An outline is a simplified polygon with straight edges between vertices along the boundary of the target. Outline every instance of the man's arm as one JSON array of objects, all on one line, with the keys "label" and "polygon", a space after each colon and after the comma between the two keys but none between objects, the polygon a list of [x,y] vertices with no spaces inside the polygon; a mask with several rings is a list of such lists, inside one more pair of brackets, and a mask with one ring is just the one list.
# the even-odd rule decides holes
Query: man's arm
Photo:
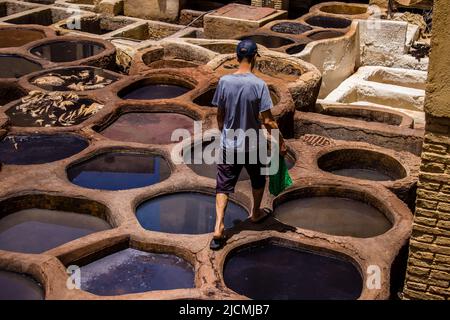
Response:
[{"label": "man's arm", "polygon": [[[270,109],[267,110],[262,112],[261,111],[262,123],[269,133],[270,135],[272,129],[278,129],[279,131],[279,128],[272,114]],[[280,155],[285,156],[287,152],[287,148],[284,140],[282,136],[280,130],[279,132],[279,149]]]},{"label": "man's arm", "polygon": [[223,131],[224,121],[225,111],[224,113],[224,108],[220,107],[218,107],[217,110],[217,119],[218,127],[220,131]]}]

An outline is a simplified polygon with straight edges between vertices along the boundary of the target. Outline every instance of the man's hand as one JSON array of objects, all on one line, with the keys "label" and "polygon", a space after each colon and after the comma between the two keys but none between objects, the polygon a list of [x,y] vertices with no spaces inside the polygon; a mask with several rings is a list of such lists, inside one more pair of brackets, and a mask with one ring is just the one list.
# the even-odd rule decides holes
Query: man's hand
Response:
[{"label": "man's hand", "polygon": [[286,143],[285,142],[283,138],[280,142],[279,151],[280,155],[284,157],[285,156],[286,156],[288,150],[287,149]]},{"label": "man's hand", "polygon": [[[270,110],[261,113],[262,118],[262,122],[265,127],[269,132],[269,134],[271,134],[271,130],[279,129],[277,124],[273,117],[273,116]],[[280,131],[279,140],[279,152],[281,156],[285,156],[287,152],[287,148],[284,140]]]}]

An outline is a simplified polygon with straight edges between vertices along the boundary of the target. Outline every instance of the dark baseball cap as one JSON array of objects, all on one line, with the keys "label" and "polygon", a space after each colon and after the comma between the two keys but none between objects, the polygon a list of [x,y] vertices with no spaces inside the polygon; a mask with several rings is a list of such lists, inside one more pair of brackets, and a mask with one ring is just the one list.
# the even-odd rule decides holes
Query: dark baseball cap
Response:
[{"label": "dark baseball cap", "polygon": [[259,57],[257,44],[253,40],[249,39],[243,39],[243,40],[239,42],[238,47],[237,45],[236,53],[239,58],[250,57],[257,55],[258,55]]}]

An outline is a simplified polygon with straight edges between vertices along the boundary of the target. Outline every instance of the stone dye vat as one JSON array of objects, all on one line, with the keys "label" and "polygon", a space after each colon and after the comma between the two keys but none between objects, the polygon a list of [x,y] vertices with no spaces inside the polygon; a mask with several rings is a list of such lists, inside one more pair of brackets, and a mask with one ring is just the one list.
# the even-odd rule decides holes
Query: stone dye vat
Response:
[{"label": "stone dye vat", "polygon": [[262,35],[250,35],[240,38],[240,40],[249,39],[250,39],[263,46],[267,48],[277,48],[285,46],[294,43],[294,41],[286,38],[275,36],[268,35],[264,35],[260,34]]},{"label": "stone dye vat", "polygon": [[[201,234],[213,232],[215,224],[215,196],[198,193],[185,192],[165,195],[150,199],[139,205],[136,210],[136,215],[138,220],[142,227],[148,230],[162,232],[177,234]],[[230,201],[227,207],[224,223],[226,228],[230,228],[249,217],[245,209]]]},{"label": "stone dye vat", "polygon": [[18,78],[22,76],[42,69],[41,65],[26,58],[21,56],[15,55],[0,54],[0,78]]},{"label": "stone dye vat", "polygon": [[90,215],[70,212],[34,208],[22,210],[8,215],[0,219],[0,250],[28,253],[41,253],[59,246],[63,244],[90,234],[96,232],[112,228],[107,222],[101,219]]},{"label": "stone dye vat", "polygon": [[301,23],[295,22],[291,22],[285,21],[287,22],[281,22],[276,24],[271,27],[271,30],[278,33],[293,34],[302,34],[313,29],[312,27]]},{"label": "stone dye vat", "polygon": [[105,50],[105,47],[100,44],[94,42],[86,41],[55,41],[43,44],[42,44],[35,47],[30,50],[31,53],[36,56],[52,62],[62,63],[65,62],[70,62],[83,59],[94,56],[101,53]]},{"label": "stone dye vat", "polygon": [[350,19],[334,17],[318,15],[313,15],[315,16],[309,16],[311,17],[305,19],[305,22],[312,26],[320,27],[325,28],[331,28],[344,29],[350,27],[350,26],[352,22]]},{"label": "stone dye vat", "polygon": [[191,265],[184,260],[174,255],[170,254],[150,253],[128,248],[97,260],[81,267],[81,272],[83,275],[81,282],[81,289],[97,295],[106,296],[120,295],[158,290],[167,290],[194,287],[194,271]]},{"label": "stone dye vat", "polygon": [[362,238],[368,238],[383,234],[393,226],[384,213],[371,205],[361,201],[350,198],[335,196],[331,194],[325,196],[321,194],[316,196],[313,194],[289,199],[276,206],[275,211],[275,217],[284,224],[315,231],[338,236],[348,236]]},{"label": "stone dye vat", "polygon": [[[197,144],[185,150],[183,156],[184,161],[190,169],[199,175],[213,179],[216,179],[217,171],[217,164],[220,160],[220,156],[218,152],[220,152],[219,142],[213,141],[206,142],[201,146]],[[295,166],[295,161],[294,157],[289,153],[285,158],[288,169],[290,169]],[[242,181],[249,180],[250,178],[245,168],[243,168],[239,177],[238,181]],[[208,159],[203,158],[204,153],[208,158],[211,154],[212,159],[214,159],[214,163],[209,164]]]},{"label": "stone dye vat", "polygon": [[104,106],[91,99],[85,97],[81,97],[72,92],[67,93],[59,92],[51,92],[49,93],[37,91],[31,91],[28,96],[22,98],[20,102],[8,108],[5,113],[10,119],[12,125],[20,127],[66,127],[80,124],[101,110]]},{"label": "stone dye vat", "polygon": [[326,30],[324,31],[319,31],[312,33],[306,37],[314,41],[319,40],[329,39],[344,36],[344,33],[337,31]]},{"label": "stone dye vat", "polygon": [[104,136],[112,140],[134,142],[149,144],[168,144],[176,142],[171,140],[171,136],[174,130],[179,129],[185,129],[193,134],[194,120],[187,116],[175,113],[165,113],[161,112],[157,113],[133,112],[123,114],[116,120],[99,132]]},{"label": "stone dye vat", "polygon": [[89,33],[97,35],[103,35],[114,31],[124,27],[131,24],[136,21],[122,18],[111,17],[103,16],[88,16],[84,17],[81,17],[79,23],[79,28],[73,28],[73,22],[70,18],[68,21],[61,24],[61,28],[72,31],[78,32]]},{"label": "stone dye vat", "polygon": [[10,28],[0,29],[0,48],[15,47],[22,46],[30,42],[42,39],[46,37],[45,33],[43,31],[23,28],[19,28],[15,29]]},{"label": "stone dye vat", "polygon": [[[24,13],[3,21],[11,24],[22,25],[32,25],[30,24],[45,26],[49,26],[56,23],[61,20],[69,18],[72,14],[70,11],[63,9],[52,7],[54,8],[46,8],[41,10],[29,12],[24,12]],[[42,1],[35,0],[35,2],[42,3]]]},{"label": "stone dye vat", "polygon": [[5,271],[0,270],[0,300],[44,300],[44,293],[41,285],[32,278],[26,275],[21,274],[13,272]]},{"label": "stone dye vat", "polygon": [[276,300],[354,300],[360,296],[362,289],[362,278],[358,270],[351,262],[329,255],[324,255],[309,251],[291,248],[268,242],[264,242],[236,251],[229,254],[225,263],[223,272],[225,284],[237,293],[253,299]]},{"label": "stone dye vat", "polygon": [[388,155],[374,151],[361,149],[343,149],[330,152],[322,156],[318,160],[318,165],[322,170],[330,172],[337,175],[351,177],[359,179],[378,181],[392,181],[401,179],[407,176],[406,170],[398,160]]},{"label": "stone dye vat", "polygon": [[9,135],[0,141],[0,163],[7,164],[21,165],[40,164],[60,160],[69,157],[78,153],[85,149],[90,144],[84,139],[75,135],[65,134],[58,134],[56,135]]},{"label": "stone dye vat", "polygon": [[68,177],[71,182],[82,187],[94,189],[111,190],[121,190],[137,188],[152,185],[167,179],[170,175],[170,168],[166,160],[160,156],[126,151],[109,152],[98,155],[71,166],[67,170]]},{"label": "stone dye vat", "polygon": [[28,80],[30,83],[44,90],[53,91],[85,91],[101,89],[118,80],[117,76],[100,68],[90,67],[74,67],[70,68],[63,68],[46,71]]},{"label": "stone dye vat", "polygon": [[161,83],[158,81],[151,79],[142,79],[119,91],[118,96],[123,99],[149,100],[160,99],[168,99],[175,98],[182,95],[186,93],[192,89],[192,87],[185,85],[181,84],[177,84]]}]

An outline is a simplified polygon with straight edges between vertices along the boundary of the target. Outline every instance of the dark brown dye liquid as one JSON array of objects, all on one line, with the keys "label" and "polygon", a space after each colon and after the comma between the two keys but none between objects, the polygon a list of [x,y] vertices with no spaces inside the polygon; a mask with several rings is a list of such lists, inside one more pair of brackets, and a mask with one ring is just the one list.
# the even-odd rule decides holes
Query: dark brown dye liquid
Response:
[{"label": "dark brown dye liquid", "polygon": [[17,84],[11,83],[5,82],[7,83],[0,84],[0,106],[5,105],[13,101],[21,98],[25,96],[26,95],[26,91],[19,87]]},{"label": "dark brown dye liquid", "polygon": [[40,65],[25,58],[19,56],[11,55],[0,55],[0,78],[18,78],[24,75],[41,70],[42,68]]},{"label": "dark brown dye liquid", "polygon": [[344,34],[340,32],[334,31],[321,31],[308,35],[308,38],[315,41],[317,40],[321,40],[335,38],[343,36]]},{"label": "dark brown dye liquid", "polygon": [[41,45],[32,49],[31,48],[31,53],[41,58],[54,62],[67,62],[74,61],[87,58],[98,54],[105,50],[105,49],[102,45],[91,42],[62,41],[61,41],[57,42],[53,42]]},{"label": "dark brown dye liquid", "polygon": [[371,206],[365,203],[351,199],[335,197],[313,197],[309,198],[302,198],[294,200],[290,200],[277,206],[275,210],[275,217],[280,221],[286,224],[304,229],[312,230],[338,236],[349,236],[361,238],[367,238],[376,236],[384,233],[391,228],[392,224],[383,213]]},{"label": "dark brown dye liquid", "polygon": [[0,142],[0,163],[20,165],[40,164],[60,160],[69,157],[80,152],[85,149],[88,145],[87,141],[77,136],[60,134],[61,135],[25,135],[7,136],[2,140]]},{"label": "dark brown dye liquid", "polygon": [[287,22],[284,22],[276,24],[271,28],[272,31],[280,33],[293,34],[301,34],[308,31],[312,30],[312,27],[309,26],[304,24],[299,23]]},{"label": "dark brown dye liquid", "polygon": [[[215,198],[214,196],[197,193],[177,193],[158,197],[147,201],[138,206],[136,213],[137,218],[142,227],[148,230],[177,234],[202,234],[214,231],[216,214],[215,207]],[[224,220],[225,228],[230,228],[242,221],[248,219],[248,214],[241,206],[229,201]]]},{"label": "dark brown dye liquid", "polygon": [[337,175],[351,177],[359,179],[377,181],[393,181],[392,177],[388,176],[388,175],[376,170],[371,169],[353,168],[347,168],[345,169],[333,170],[332,173]]},{"label": "dark brown dye liquid", "polygon": [[289,39],[275,36],[258,35],[254,35],[252,36],[248,36],[241,38],[241,40],[248,39],[250,39],[263,46],[267,48],[277,48],[294,43],[295,42]]},{"label": "dark brown dye liquid", "polygon": [[177,97],[184,94],[191,90],[185,87],[176,85],[158,84],[148,84],[142,83],[142,86],[139,86],[139,84],[126,88],[119,93],[119,97],[123,99],[149,100],[160,99],[169,99]]},{"label": "dark brown dye liquid", "polygon": [[[106,82],[111,83],[117,81],[117,77],[105,72],[104,70],[97,68],[90,68],[71,68],[55,70],[50,71],[46,73],[41,74],[37,77],[30,79],[30,82],[42,89],[50,91],[82,91],[80,90],[74,90],[72,86],[79,84],[87,88],[84,90],[89,90],[89,83],[96,83],[105,84]],[[51,76],[55,76],[65,81],[62,85],[42,84],[35,83],[40,79]],[[87,73],[86,77],[81,78],[80,74]],[[99,78],[105,79],[102,81],[95,80]],[[99,89],[104,86],[102,85],[98,90]]]},{"label": "dark brown dye liquid", "polygon": [[0,31],[0,48],[15,47],[22,46],[30,42],[38,40],[44,38],[45,34],[43,32],[35,30],[19,29],[4,29]]},{"label": "dark brown dye liquid", "polygon": [[[217,164],[220,160],[219,155],[220,149],[219,142],[214,141],[212,142],[205,142],[202,147],[197,146],[190,149],[185,152],[183,156],[184,160],[188,167],[192,170],[198,175],[214,179],[216,179],[217,171]],[[295,160],[290,156],[286,156],[285,159],[288,170],[295,166]],[[245,168],[243,168],[239,177],[238,181],[242,181],[249,180],[250,178]],[[203,158],[203,152],[205,152],[205,158],[210,156],[215,159],[214,163],[210,164],[206,163]],[[208,149],[205,151],[206,147]]]},{"label": "dark brown dye liquid", "polygon": [[81,289],[94,294],[102,296],[107,296],[120,295],[158,290],[168,290],[194,287],[194,272],[192,266],[184,260],[174,255],[150,253],[128,248],[81,267]]},{"label": "dark brown dye liquid", "polygon": [[[41,101],[45,101],[45,105],[52,109],[53,114],[57,118],[50,118],[48,113],[40,114],[38,118],[32,116],[31,111],[27,112],[20,111],[20,105],[13,107],[9,108],[5,113],[9,117],[10,121],[13,126],[22,127],[41,127],[45,126],[58,127],[65,127],[61,122],[57,121],[54,124],[55,119],[59,119],[63,114],[67,114],[73,111],[76,112],[83,106],[89,106],[96,102],[94,100],[82,98],[75,101],[72,105],[68,106],[64,109],[58,108],[52,108],[54,101],[50,99],[42,100]],[[91,117],[93,115],[89,115],[81,116],[76,118],[70,125],[77,125],[81,123]],[[42,120],[42,123],[37,123],[36,121],[37,119]]]},{"label": "dark brown dye liquid", "polygon": [[41,253],[68,242],[99,231],[110,229],[112,227],[105,221],[96,217],[84,214],[52,210],[36,209],[27,209],[6,216],[0,220],[0,249],[10,251],[28,253]]},{"label": "dark brown dye liquid", "polygon": [[13,272],[5,271],[0,271],[0,300],[44,300],[44,293],[41,285],[32,278],[26,275],[21,274]]},{"label": "dark brown dye liquid", "polygon": [[70,181],[75,184],[86,188],[108,190],[122,190],[143,187],[158,183],[166,179],[170,176],[170,169],[166,160],[159,156],[124,152],[118,152],[116,153],[107,153],[99,155],[78,164],[68,169],[67,173]]},{"label": "dark brown dye liquid", "polygon": [[297,249],[293,249],[269,243],[243,249],[234,253],[227,259],[224,269],[224,280],[227,287],[242,295],[246,296],[252,299],[271,300],[355,300],[360,296],[362,289],[362,278],[356,267],[352,263],[333,257]]},{"label": "dark brown dye liquid", "polygon": [[307,44],[306,42],[305,44],[301,44],[293,46],[290,47],[286,49],[286,53],[291,55],[292,54],[296,54],[302,52],[305,48]]},{"label": "dark brown dye liquid", "polygon": [[192,133],[193,133],[194,120],[188,116],[172,113],[125,113],[100,133],[111,140],[134,142],[149,144],[169,144],[179,141],[171,141],[171,136],[174,130],[179,129],[185,129]]},{"label": "dark brown dye liquid", "polygon": [[346,28],[350,26],[352,22],[350,19],[341,18],[324,16],[314,16],[307,19],[306,22],[307,23],[311,25],[320,27],[325,28]]}]

